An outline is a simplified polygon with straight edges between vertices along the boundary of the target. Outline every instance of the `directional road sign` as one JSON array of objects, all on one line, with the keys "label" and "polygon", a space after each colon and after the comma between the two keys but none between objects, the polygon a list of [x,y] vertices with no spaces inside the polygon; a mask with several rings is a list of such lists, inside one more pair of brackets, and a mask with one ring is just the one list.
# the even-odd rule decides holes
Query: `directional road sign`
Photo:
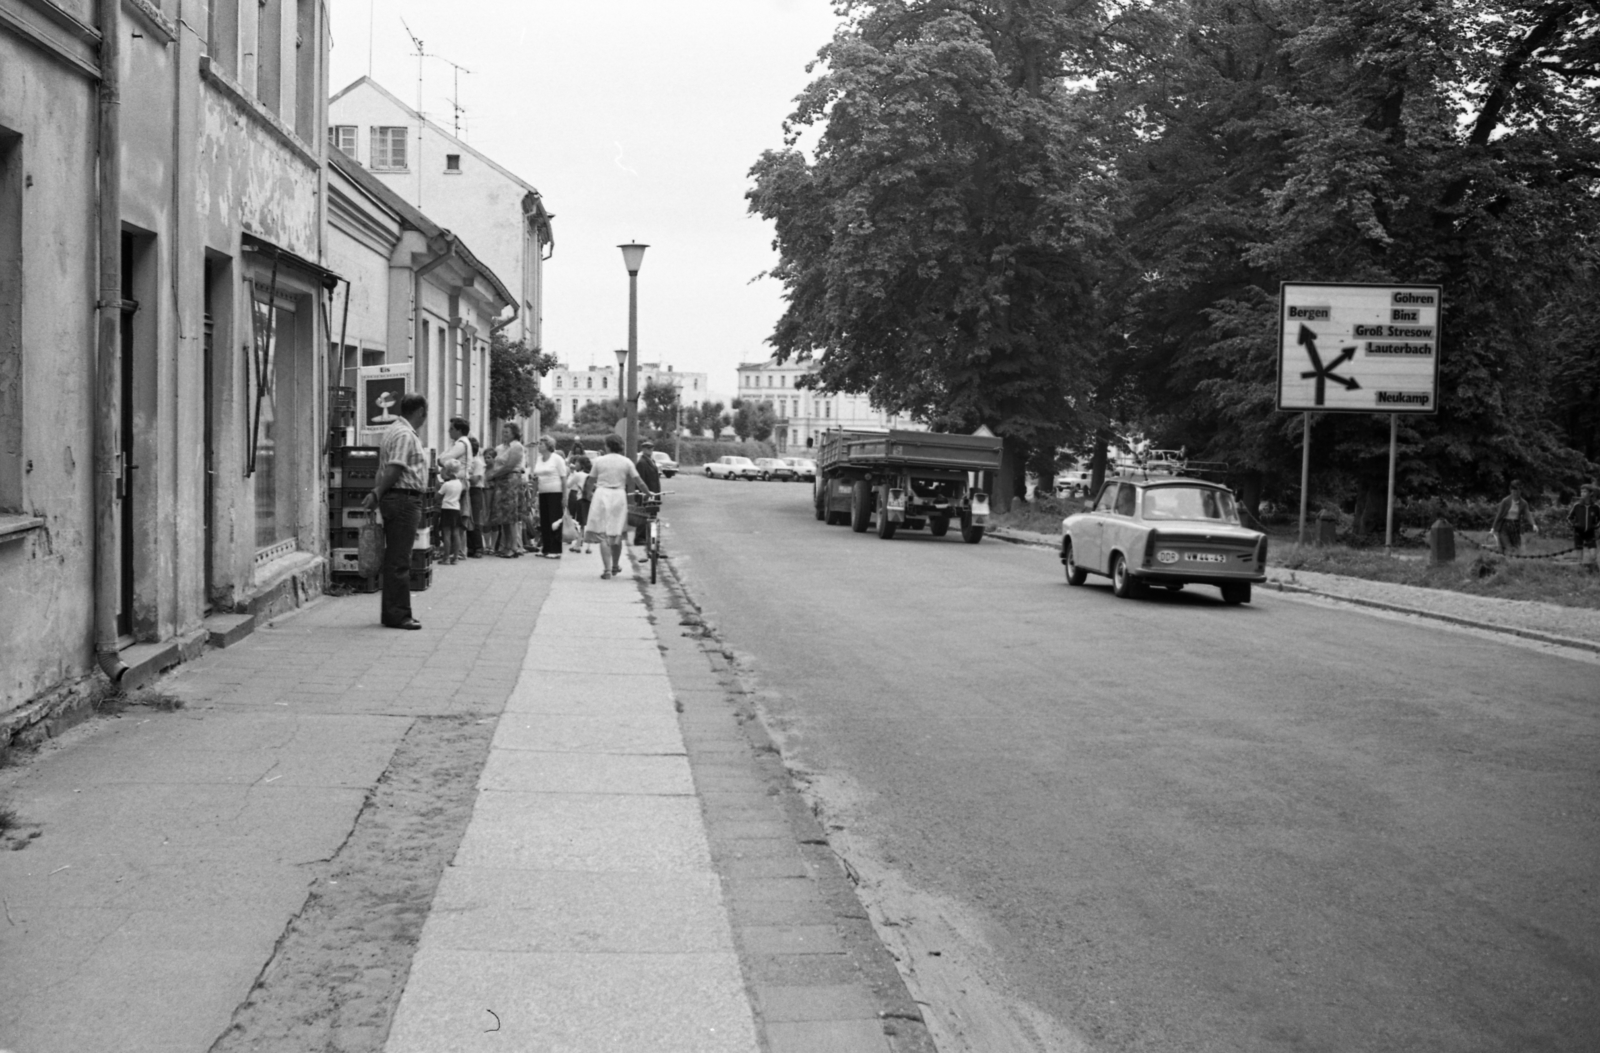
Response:
[{"label": "directional road sign", "polygon": [[1281,322],[1277,409],[1300,411],[1386,413],[1433,413],[1437,411],[1439,342],[1442,289],[1436,285],[1319,284],[1286,282],[1280,285]]}]

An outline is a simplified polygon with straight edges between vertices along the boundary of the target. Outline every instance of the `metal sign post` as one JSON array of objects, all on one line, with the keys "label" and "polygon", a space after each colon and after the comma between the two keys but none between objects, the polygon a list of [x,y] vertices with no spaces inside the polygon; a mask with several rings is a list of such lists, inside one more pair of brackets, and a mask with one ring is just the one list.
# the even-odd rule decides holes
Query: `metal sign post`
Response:
[{"label": "metal sign post", "polygon": [[1309,412],[1303,412],[1303,445],[1301,491],[1299,526],[1299,543],[1302,547],[1305,543],[1305,539],[1309,486],[1310,434]]},{"label": "metal sign post", "polygon": [[1401,413],[1428,414],[1437,413],[1442,286],[1434,285],[1321,284],[1286,282],[1280,284],[1280,352],[1278,366],[1277,408],[1281,411],[1301,411],[1305,416],[1303,448],[1300,538],[1304,544],[1309,490],[1310,412],[1382,413],[1390,416],[1390,447],[1385,546],[1392,546],[1398,417]]},{"label": "metal sign post", "polygon": [[1392,548],[1393,540],[1394,497],[1395,493],[1398,414],[1390,414],[1390,439],[1386,512],[1385,550]]}]

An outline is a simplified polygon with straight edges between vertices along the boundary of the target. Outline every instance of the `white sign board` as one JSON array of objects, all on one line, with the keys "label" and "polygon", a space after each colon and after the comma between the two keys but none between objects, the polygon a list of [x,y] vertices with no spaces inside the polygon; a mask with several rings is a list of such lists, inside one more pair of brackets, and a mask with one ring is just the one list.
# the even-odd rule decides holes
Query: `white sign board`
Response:
[{"label": "white sign board", "polygon": [[358,366],[357,411],[358,444],[363,445],[378,445],[385,428],[398,418],[396,410],[400,397],[410,388],[412,369],[411,363],[392,365]]},{"label": "white sign board", "polygon": [[1434,285],[1317,284],[1286,282],[1280,285],[1280,344],[1277,403],[1278,410],[1380,413],[1433,413],[1437,411],[1439,350],[1442,287]]}]

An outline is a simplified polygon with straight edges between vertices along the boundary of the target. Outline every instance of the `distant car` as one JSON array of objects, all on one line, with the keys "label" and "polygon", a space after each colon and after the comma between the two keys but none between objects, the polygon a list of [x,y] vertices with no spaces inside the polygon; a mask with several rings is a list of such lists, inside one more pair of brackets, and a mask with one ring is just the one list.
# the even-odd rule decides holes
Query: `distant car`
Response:
[{"label": "distant car", "polygon": [[1241,525],[1232,492],[1226,486],[1184,477],[1162,476],[1145,479],[1116,479],[1107,481],[1090,509],[1063,519],[1060,557],[1070,586],[1082,585],[1091,573],[1110,577],[1117,597],[1134,598],[1151,585],[1177,590],[1188,584],[1216,585],[1228,605],[1249,603],[1253,584],[1265,581],[1267,535]]},{"label": "distant car", "polygon": [[793,481],[797,478],[797,474],[792,466],[782,459],[774,458],[759,458],[754,462],[760,473],[759,478],[765,481],[775,480],[782,481]]},{"label": "distant car", "polygon": [[704,466],[705,475],[710,478],[756,480],[761,478],[760,470],[750,458],[728,454]]},{"label": "distant car", "polygon": [[651,455],[658,469],[664,478],[673,478],[679,470],[679,464],[663,451],[655,450]]},{"label": "distant car", "polygon": [[1055,480],[1055,494],[1057,498],[1069,498],[1088,493],[1090,486],[1092,474],[1088,469],[1074,468],[1057,473]]},{"label": "distant car", "polygon": [[814,461],[804,458],[785,458],[786,462],[795,470],[797,480],[814,481],[816,476],[816,465]]}]

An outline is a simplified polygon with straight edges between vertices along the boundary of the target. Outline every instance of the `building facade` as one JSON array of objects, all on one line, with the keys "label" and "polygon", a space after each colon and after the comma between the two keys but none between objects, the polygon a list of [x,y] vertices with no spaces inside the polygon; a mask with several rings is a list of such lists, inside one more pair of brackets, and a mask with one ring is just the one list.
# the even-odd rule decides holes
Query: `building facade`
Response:
[{"label": "building facade", "polygon": [[926,430],[925,426],[914,422],[902,415],[888,414],[873,407],[866,395],[831,393],[798,386],[799,379],[815,372],[815,364],[807,362],[778,363],[774,358],[762,362],[744,363],[737,367],[738,382],[737,399],[772,404],[777,420],[772,439],[780,451],[794,452],[814,447],[822,432],[829,429],[887,429]]},{"label": "building facade", "polygon": [[357,394],[353,439],[362,444],[375,443],[378,427],[366,412],[360,384],[364,370],[377,366],[403,367],[411,388],[427,396],[431,410],[421,436],[424,445],[440,451],[447,449],[448,420],[458,416],[467,419],[472,434],[490,439],[489,356],[491,330],[515,304],[514,296],[463,240],[437,225],[354,161],[334,151],[329,158],[329,261],[346,279],[348,306],[336,301],[333,340],[341,384]]},{"label": "building facade", "polygon": [[364,76],[338,92],[330,101],[328,143],[359,163],[409,205],[461,238],[513,294],[516,316],[505,331],[508,339],[524,341],[531,349],[542,349],[543,268],[554,247],[551,219],[536,188],[414,110],[370,78]]},{"label": "building facade", "polygon": [[[619,388],[621,373],[615,366],[591,366],[578,370],[562,364],[541,380],[541,391],[558,405],[559,414],[555,422],[545,421],[545,425],[571,425],[584,407],[599,402],[616,401],[623,393]],[[678,388],[683,406],[698,405],[708,399],[706,374],[675,371],[674,367],[656,362],[640,362],[638,387],[642,394],[647,384],[670,385]]]},{"label": "building facade", "polygon": [[327,99],[325,5],[314,0],[221,0],[180,10],[180,0],[0,0],[0,422],[0,663],[0,716],[100,667],[115,677],[171,665],[205,646],[208,615],[246,617],[292,605],[321,590],[326,523],[320,451],[328,386],[323,317],[337,279],[325,266],[323,161]]}]

